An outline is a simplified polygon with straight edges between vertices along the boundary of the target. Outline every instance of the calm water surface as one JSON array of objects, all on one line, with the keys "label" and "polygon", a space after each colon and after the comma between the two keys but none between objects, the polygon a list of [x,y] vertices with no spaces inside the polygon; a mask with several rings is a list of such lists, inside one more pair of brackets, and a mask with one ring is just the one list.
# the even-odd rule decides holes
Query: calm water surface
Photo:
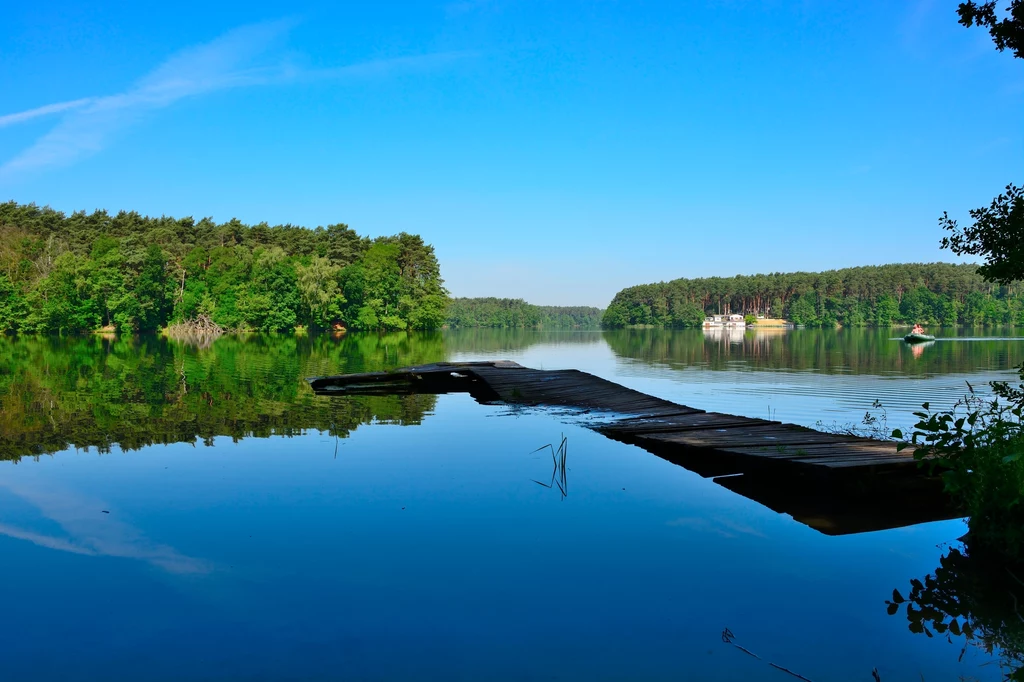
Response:
[{"label": "calm water surface", "polygon": [[[950,404],[971,384],[1014,378],[1010,368],[1024,360],[1024,339],[951,336],[915,352],[886,332],[852,331],[706,337],[700,332],[537,333],[475,331],[428,335],[223,338],[207,349],[152,339],[0,339],[0,552],[8,578],[0,589],[0,618],[9,633],[0,650],[0,680],[790,680],[769,661],[813,680],[902,680],[1002,679],[998,658],[975,646],[910,632],[905,614],[887,615],[885,599],[934,570],[965,527],[959,520],[846,537],[827,537],[668,462],[545,413],[479,405],[466,395],[334,398],[312,396],[302,378],[319,374],[364,371],[446,359],[509,358],[537,368],[574,367],[695,407],[808,424],[857,422],[878,398],[893,425],[907,424],[919,403]],[[566,436],[568,445],[568,496],[535,483],[551,479],[551,456],[536,449]],[[722,640],[725,628],[759,660]]]}]

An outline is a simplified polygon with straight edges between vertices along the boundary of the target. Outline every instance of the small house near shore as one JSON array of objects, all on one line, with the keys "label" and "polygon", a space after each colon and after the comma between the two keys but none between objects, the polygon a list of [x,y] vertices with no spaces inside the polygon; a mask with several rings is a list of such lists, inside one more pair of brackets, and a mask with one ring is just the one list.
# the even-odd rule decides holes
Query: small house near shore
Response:
[{"label": "small house near shore", "polygon": [[745,326],[745,319],[743,315],[737,314],[732,314],[728,315],[712,315],[705,318],[703,328],[728,327],[740,327]]}]

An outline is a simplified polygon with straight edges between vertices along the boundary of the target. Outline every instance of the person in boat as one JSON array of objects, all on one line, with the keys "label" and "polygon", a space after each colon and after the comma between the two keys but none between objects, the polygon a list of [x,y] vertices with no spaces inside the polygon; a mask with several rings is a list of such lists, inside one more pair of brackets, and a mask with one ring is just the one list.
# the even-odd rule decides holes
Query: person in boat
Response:
[{"label": "person in boat", "polygon": [[924,334],[924,330],[922,326],[918,323],[916,324],[915,324],[911,332],[913,334]]}]

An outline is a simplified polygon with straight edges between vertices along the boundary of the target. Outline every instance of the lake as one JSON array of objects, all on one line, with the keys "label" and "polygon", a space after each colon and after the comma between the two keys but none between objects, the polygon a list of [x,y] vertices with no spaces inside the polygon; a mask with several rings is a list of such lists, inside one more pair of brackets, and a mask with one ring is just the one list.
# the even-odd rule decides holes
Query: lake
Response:
[{"label": "lake", "polygon": [[[693,407],[814,426],[858,424],[869,410],[892,426],[909,426],[922,401],[949,407],[971,386],[1016,378],[1012,368],[1024,360],[1024,336],[945,330],[935,343],[911,349],[890,330],[797,330],[786,333],[673,331],[557,332],[470,330],[428,334],[223,337],[204,349],[156,338],[0,338],[0,552],[8,577],[0,590],[8,641],[0,650],[0,680],[793,680],[781,667],[810,680],[931,680],[1001,680],[1017,651],[986,651],[985,640],[921,631],[903,610],[889,616],[886,601],[944,566],[965,526],[959,519],[831,538],[636,447],[612,441],[560,415],[541,410],[477,404],[467,395],[315,397],[303,379],[308,376],[376,370],[443,360],[510,359],[535,368],[575,368]],[[549,445],[564,439],[567,445],[566,494],[553,485]],[[970,568],[957,564],[953,584],[971,586]],[[975,631],[990,623],[977,607]]]}]

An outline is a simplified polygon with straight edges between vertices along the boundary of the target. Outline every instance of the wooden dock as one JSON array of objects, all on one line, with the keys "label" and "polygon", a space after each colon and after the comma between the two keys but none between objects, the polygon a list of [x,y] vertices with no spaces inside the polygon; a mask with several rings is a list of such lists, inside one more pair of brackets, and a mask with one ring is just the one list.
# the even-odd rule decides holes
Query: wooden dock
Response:
[{"label": "wooden dock", "polygon": [[481,403],[550,407],[583,418],[585,425],[611,438],[635,445],[708,478],[723,486],[829,534],[860,532],[956,517],[936,480],[927,476],[907,449],[898,453],[894,442],[821,432],[791,424],[706,411],[662,400],[578,370],[535,370],[507,361],[439,363],[384,372],[311,378],[309,382],[316,393],[338,395],[468,392]]}]

